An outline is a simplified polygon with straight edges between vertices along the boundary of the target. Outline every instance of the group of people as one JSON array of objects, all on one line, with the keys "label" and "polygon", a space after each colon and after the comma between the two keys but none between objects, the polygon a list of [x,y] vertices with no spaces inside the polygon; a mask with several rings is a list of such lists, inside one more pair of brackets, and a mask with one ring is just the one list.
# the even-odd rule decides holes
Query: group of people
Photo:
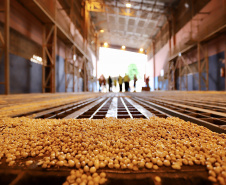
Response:
[{"label": "group of people", "polygon": [[[122,88],[124,82],[125,85],[125,91],[128,92],[129,90],[129,86],[130,78],[128,74],[125,74],[125,75],[123,78],[120,74],[118,78],[119,87],[119,91],[122,92]],[[106,86],[106,78],[105,80],[104,75],[101,75],[99,79],[99,88],[100,86],[99,91],[103,90],[101,88]],[[108,85],[109,91],[110,92],[112,92],[112,81],[113,83],[111,76],[109,76],[107,80],[109,87]],[[136,74],[134,74],[134,89],[136,89],[136,85],[137,79]],[[118,79],[114,78],[114,85],[116,88],[117,84],[117,80]]]}]

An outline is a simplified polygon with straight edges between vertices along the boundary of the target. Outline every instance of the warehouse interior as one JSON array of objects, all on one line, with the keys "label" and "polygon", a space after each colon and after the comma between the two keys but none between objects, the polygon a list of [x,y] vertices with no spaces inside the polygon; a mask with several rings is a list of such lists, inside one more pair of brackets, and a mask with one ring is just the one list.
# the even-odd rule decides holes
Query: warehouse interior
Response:
[{"label": "warehouse interior", "polygon": [[[115,184],[126,185],[130,184],[159,185],[183,184],[190,185],[226,185],[226,50],[226,0],[61,0],[0,0],[0,185],[7,185],[50,185],[82,185]],[[112,78],[112,89],[108,83],[110,74]],[[105,80],[103,84],[100,80],[104,74]],[[126,79],[126,73],[130,77],[130,83]],[[134,83],[136,74],[138,81]]]}]

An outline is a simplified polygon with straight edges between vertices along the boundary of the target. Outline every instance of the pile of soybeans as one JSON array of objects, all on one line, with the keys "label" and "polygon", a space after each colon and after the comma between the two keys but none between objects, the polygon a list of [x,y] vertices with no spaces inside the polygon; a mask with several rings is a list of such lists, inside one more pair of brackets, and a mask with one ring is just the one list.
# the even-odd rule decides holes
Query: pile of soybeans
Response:
[{"label": "pile of soybeans", "polygon": [[204,165],[208,171],[209,175],[208,179],[213,182],[216,182],[222,185],[226,183],[226,134],[220,134],[213,132],[206,128],[177,118],[163,118],[153,117],[149,119],[119,119],[109,118],[100,120],[80,119],[61,119],[63,120],[51,119],[7,118],[0,119],[0,159],[1,163],[6,161],[9,166],[19,166],[22,159],[24,166],[36,165],[45,168],[54,168],[67,167],[72,169],[71,174],[67,178],[65,185],[72,184],[102,184],[106,182],[106,174],[102,173],[98,174],[98,169],[107,168],[121,170],[131,170],[138,171],[144,168],[157,170],[163,166],[167,166],[179,171],[183,165]]}]

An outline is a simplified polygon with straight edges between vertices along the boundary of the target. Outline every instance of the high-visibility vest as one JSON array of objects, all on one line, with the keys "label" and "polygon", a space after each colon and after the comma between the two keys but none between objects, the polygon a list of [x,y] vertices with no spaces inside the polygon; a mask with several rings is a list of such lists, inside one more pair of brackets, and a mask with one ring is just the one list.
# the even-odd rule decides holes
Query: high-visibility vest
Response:
[{"label": "high-visibility vest", "polygon": [[118,79],[120,85],[121,84],[123,83],[123,79],[120,75]]},{"label": "high-visibility vest", "polygon": [[127,74],[124,78],[124,82],[129,82],[130,80],[129,76]]}]

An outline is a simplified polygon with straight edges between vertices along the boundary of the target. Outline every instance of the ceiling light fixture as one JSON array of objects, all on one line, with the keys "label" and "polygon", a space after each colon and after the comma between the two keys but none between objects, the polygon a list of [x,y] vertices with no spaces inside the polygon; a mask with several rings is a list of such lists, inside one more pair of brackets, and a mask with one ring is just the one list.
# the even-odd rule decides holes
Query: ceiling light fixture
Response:
[{"label": "ceiling light fixture", "polygon": [[125,48],[124,44],[121,48],[124,50],[125,50],[126,46]]},{"label": "ceiling light fixture", "polygon": [[142,52],[145,50],[142,48],[140,48],[139,51]]},{"label": "ceiling light fixture", "polygon": [[130,3],[126,3],[126,7],[129,8],[131,8],[131,4]]},{"label": "ceiling light fixture", "polygon": [[187,8],[189,8],[189,4],[187,3],[186,3],[183,5]]},{"label": "ceiling light fixture", "polygon": [[104,47],[108,47],[108,43],[106,41],[104,44]]},{"label": "ceiling light fixture", "polygon": [[104,30],[102,29],[99,31],[102,33],[104,33]]}]

